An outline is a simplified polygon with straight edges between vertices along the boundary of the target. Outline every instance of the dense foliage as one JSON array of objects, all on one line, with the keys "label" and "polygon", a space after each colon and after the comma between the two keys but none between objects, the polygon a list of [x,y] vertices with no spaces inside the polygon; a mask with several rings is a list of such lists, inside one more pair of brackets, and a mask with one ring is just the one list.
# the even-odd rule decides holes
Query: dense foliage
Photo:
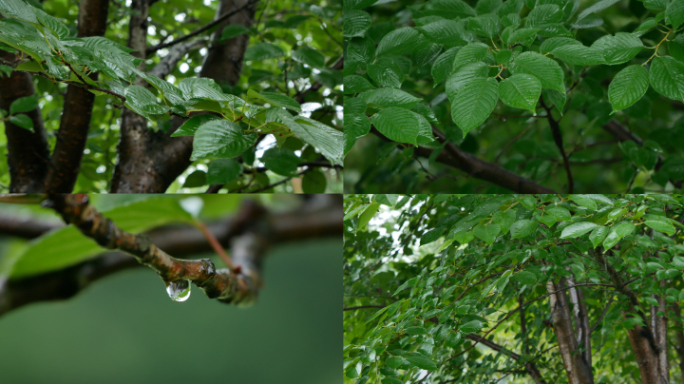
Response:
[{"label": "dense foliage", "polygon": [[[680,187],[684,176],[682,106],[684,95],[684,34],[680,33],[684,12],[684,3],[677,1],[602,0],[595,2],[575,0],[445,0],[377,2],[373,0],[352,0],[345,2],[345,149],[347,170],[346,189],[350,192],[440,192],[444,191],[513,192],[531,193],[512,183],[503,183],[501,175],[508,171],[552,189],[565,192],[670,190]],[[549,193],[536,186],[536,193]],[[482,168],[492,168],[490,173],[482,173]],[[485,162],[477,162],[472,153]]]},{"label": "dense foliage", "polygon": [[684,263],[682,195],[627,195],[351,195],[345,201],[344,291],[345,383],[416,383],[658,383],[681,382],[684,342],[680,302],[684,297],[684,286],[681,279]]},{"label": "dense foliage", "polygon": [[[208,39],[216,27],[194,35],[188,43],[172,44],[176,40],[211,22],[217,12],[218,1],[151,1],[146,37],[147,55],[144,66],[138,66],[143,61],[127,41],[129,33],[128,20],[138,12],[117,1],[111,1],[106,36],[76,37],[76,26],[79,10],[77,2],[59,0],[46,2],[15,0],[0,1],[0,48],[15,55],[13,60],[3,60],[2,76],[9,76],[13,70],[33,73],[37,93],[14,101],[9,109],[2,111],[3,120],[28,130],[33,130],[33,122],[25,113],[39,106],[46,128],[49,148],[53,149],[60,134],[60,115],[65,107],[64,93],[68,84],[84,87],[97,95],[76,191],[109,191],[117,157],[116,147],[121,123],[121,105],[146,118],[149,129],[165,132],[171,129],[171,117],[190,117],[172,136],[194,136],[190,167],[171,186],[170,191],[213,184],[227,184],[227,190],[248,190],[266,189],[276,181],[304,174],[303,189],[310,192],[332,191],[340,182],[333,165],[342,163],[340,67],[342,30],[336,26],[343,8],[334,1],[301,2],[293,1],[259,3],[252,26],[230,25],[221,29],[214,41],[224,42],[242,35],[250,36],[239,81],[234,85],[198,76],[207,52]],[[156,68],[182,44],[189,44],[181,60],[171,61],[172,69]],[[7,190],[9,185],[7,163],[0,164],[0,190]],[[9,144],[4,136],[0,139],[0,155],[4,159]],[[302,173],[302,163],[314,163],[319,166]],[[293,184],[287,183],[278,190],[292,190]],[[100,76],[93,79],[89,75],[97,72]]]}]

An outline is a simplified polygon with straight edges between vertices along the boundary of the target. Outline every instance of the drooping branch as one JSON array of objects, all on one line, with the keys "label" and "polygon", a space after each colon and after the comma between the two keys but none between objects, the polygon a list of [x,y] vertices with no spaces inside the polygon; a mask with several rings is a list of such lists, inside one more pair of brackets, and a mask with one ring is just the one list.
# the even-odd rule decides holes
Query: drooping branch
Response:
[{"label": "drooping branch", "polygon": [[[7,159],[10,177],[10,192],[19,193],[44,192],[44,179],[48,173],[49,155],[49,150],[41,113],[38,107],[26,113],[33,123],[33,128],[28,130],[18,126],[9,121],[5,121],[5,133],[7,137]],[[32,77],[29,73],[20,71],[14,71],[8,76],[0,74],[0,108],[9,111],[12,103],[17,99],[35,94]],[[0,56],[2,60],[10,61],[15,59],[15,55],[5,51],[0,51]]]},{"label": "drooping branch", "polygon": [[206,46],[206,42],[201,40],[192,41],[178,45],[171,49],[167,55],[162,58],[158,64],[156,64],[154,68],[149,71],[149,74],[163,79],[171,73],[181,59],[188,53],[196,49]]},{"label": "drooping branch", "polygon": [[[51,193],[70,193],[73,189],[77,179],[90,125],[91,117],[95,95],[86,88],[70,84],[67,88],[62,114],[54,151],[52,156],[44,191]],[[82,0],[79,5],[78,30],[78,37],[103,36],[106,31],[109,0]],[[96,82],[98,74],[94,72],[89,77]],[[69,64],[70,69],[79,76]],[[82,78],[83,84],[88,84]]]},{"label": "drooping branch", "polygon": [[[313,195],[300,206],[291,211],[272,213],[251,201],[245,201],[238,213],[230,218],[208,223],[206,229],[225,247],[230,247],[233,262],[240,271],[236,276],[247,273],[260,272],[261,259],[249,259],[257,253],[246,251],[265,249],[274,244],[332,236],[339,237],[342,232],[342,202],[340,196],[324,195]],[[36,302],[67,299],[73,296],[94,282],[102,278],[129,268],[143,266],[136,259],[128,254],[117,251],[112,251],[71,267],[18,280],[0,281],[0,315],[25,305]],[[167,254],[172,254],[176,257],[189,256],[205,252],[211,252],[213,248],[200,230],[192,225],[162,227],[149,231],[142,237],[149,236],[150,243]],[[20,234],[24,237],[52,229],[35,221],[25,221]],[[3,230],[0,225],[0,234],[13,235],[12,231]],[[31,224],[35,224],[36,228],[27,228]],[[254,244],[258,238],[261,244]],[[194,265],[200,261],[193,261]]]},{"label": "drooping branch", "polygon": [[[521,356],[511,351],[505,349],[503,346],[499,345],[492,341],[475,334],[469,334],[465,336],[471,340],[479,342],[481,344],[485,345],[494,350],[502,353],[507,356],[516,361],[520,361]],[[543,378],[539,370],[534,362],[529,361],[525,363],[525,370],[530,376],[534,380],[535,384],[546,384],[546,382]]]},{"label": "drooping branch", "polygon": [[[487,181],[517,193],[558,193],[550,188],[545,187],[505,169],[496,164],[482,160],[471,154],[464,151],[453,143],[448,142],[444,134],[433,127],[433,135],[437,138],[439,142],[445,144],[444,149],[436,156],[436,161],[451,167],[459,169],[474,177]],[[434,150],[418,146],[415,149],[415,155],[428,158],[432,155]],[[389,140],[374,128],[372,128],[372,132],[384,140]]]}]

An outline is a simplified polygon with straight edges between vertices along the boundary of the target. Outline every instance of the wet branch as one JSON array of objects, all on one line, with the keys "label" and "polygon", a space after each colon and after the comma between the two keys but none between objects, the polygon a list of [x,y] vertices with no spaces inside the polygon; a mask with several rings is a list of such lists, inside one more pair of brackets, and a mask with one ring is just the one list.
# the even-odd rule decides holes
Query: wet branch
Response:
[{"label": "wet branch", "polygon": [[172,257],[155,245],[147,235],[129,233],[119,228],[114,222],[107,218],[90,205],[87,195],[79,194],[51,194],[44,204],[61,215],[65,223],[72,224],[80,230],[84,235],[93,239],[103,248],[120,250],[134,256],[138,262],[155,270],[168,285],[181,280],[189,280],[205,291],[208,297],[217,299],[223,302],[237,304],[255,300],[261,285],[260,269],[254,267],[259,263],[251,262],[253,258],[260,259],[265,249],[257,235],[252,234],[239,240],[239,248],[233,252],[239,254],[243,262],[252,264],[251,268],[245,268],[239,273],[235,273],[229,269],[217,269],[209,259],[195,260],[183,260]]},{"label": "wet branch", "polygon": [[[254,250],[254,240],[260,240],[264,249],[274,244],[341,235],[342,231],[342,201],[340,196],[326,195],[312,195],[300,205],[290,211],[272,213],[250,200],[245,201],[235,216],[206,223],[207,230],[217,239],[221,246],[229,249],[234,263],[244,275],[249,270],[261,272],[261,258],[255,258],[256,254],[247,251]],[[44,301],[64,300],[72,297],[100,279],[127,269],[144,266],[121,249],[116,249],[73,266],[62,269],[20,279],[0,280],[0,316],[28,304]],[[154,229],[145,233],[156,248],[176,257],[184,257],[214,250],[204,234],[197,227],[188,225],[174,225]],[[34,238],[64,225],[60,224],[40,222],[34,219],[22,219],[0,214],[0,235],[18,236],[25,238]]]}]

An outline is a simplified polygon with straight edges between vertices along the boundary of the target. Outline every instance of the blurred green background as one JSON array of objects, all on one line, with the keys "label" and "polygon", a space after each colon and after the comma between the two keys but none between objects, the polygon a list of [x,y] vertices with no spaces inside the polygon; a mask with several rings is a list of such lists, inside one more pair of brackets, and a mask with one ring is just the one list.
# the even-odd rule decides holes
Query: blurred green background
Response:
[{"label": "blurred green background", "polygon": [[247,308],[239,308],[208,299],[201,290],[194,286],[189,300],[182,303],[173,302],[166,293],[164,285],[152,269],[145,268],[132,269],[101,279],[69,301],[33,304],[13,311],[0,318],[0,384],[39,383],[229,383],[330,384],[341,383],[342,321],[342,238],[293,243],[271,248],[265,261],[264,286],[255,305]]}]

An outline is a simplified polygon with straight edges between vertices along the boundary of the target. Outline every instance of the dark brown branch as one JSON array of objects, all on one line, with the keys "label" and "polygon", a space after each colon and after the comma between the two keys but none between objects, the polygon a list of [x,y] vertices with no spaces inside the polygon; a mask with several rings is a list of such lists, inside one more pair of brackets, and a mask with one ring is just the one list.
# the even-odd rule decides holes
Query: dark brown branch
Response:
[{"label": "dark brown branch", "polygon": [[564,148],[562,134],[558,121],[554,119],[551,112],[551,108],[548,107],[543,100],[543,98],[540,98],[540,102],[542,106],[546,111],[548,120],[554,141],[562,156],[563,162],[566,172],[568,180],[568,193],[572,194],[574,187],[574,183],[568,159],[567,155]]},{"label": "dark brown branch", "polygon": [[[264,242],[266,246],[279,243],[331,236],[340,237],[342,232],[342,201],[339,196],[325,195],[313,195],[300,206],[291,211],[271,213],[249,200],[245,201],[241,209],[234,217],[206,224],[208,229],[225,247],[232,243],[233,262],[237,265],[249,267],[255,264],[244,259],[235,248],[241,245],[250,245],[243,239],[241,244],[234,239],[253,236],[254,230],[268,235]],[[25,305],[36,302],[68,299],[99,279],[128,268],[142,266],[130,255],[115,251],[110,252],[68,268],[18,280],[0,281],[0,315]],[[193,226],[183,225],[157,228],[147,233],[153,244],[166,252],[175,256],[189,256],[205,252],[209,252],[213,249],[202,233]],[[32,228],[33,234],[41,228]]]},{"label": "dark brown branch", "polygon": [[[39,107],[25,114],[33,121],[33,128],[29,130],[19,127],[9,121],[5,121],[5,133],[7,137],[7,160],[9,168],[10,182],[10,192],[19,193],[44,192],[44,179],[48,173],[49,151],[44,125]],[[0,74],[0,108],[9,111],[11,103],[18,99],[35,94],[32,77],[29,73],[20,71],[13,71],[8,77]],[[5,51],[0,51],[0,57],[4,60],[14,60],[16,56]]]},{"label": "dark brown branch", "polygon": [[27,218],[17,217],[13,215],[0,215],[0,235],[13,236],[29,239],[36,238],[51,230],[59,228],[64,225],[61,223],[55,223],[42,220],[38,220],[31,218]]},{"label": "dark brown branch", "polygon": [[[433,135],[437,137],[438,141],[446,144],[444,148],[435,159],[439,162],[448,166],[459,169],[474,177],[487,181],[517,193],[558,193],[551,189],[540,185],[530,180],[524,178],[501,167],[499,165],[482,160],[473,155],[462,150],[455,144],[447,141],[445,135],[433,127]],[[432,155],[433,150],[422,147],[415,147],[415,154],[419,156],[428,158]],[[384,140],[389,140],[374,128],[372,128],[372,132]]]},{"label": "dark brown branch", "polygon": [[[90,125],[91,117],[95,95],[86,88],[70,84],[67,88],[61,119],[54,151],[52,157],[44,191],[52,193],[68,193],[72,191],[77,179]],[[80,2],[79,7],[78,37],[103,36],[106,31],[109,0],[85,0]],[[72,72],[81,80],[84,85],[89,85],[73,68],[70,63],[66,63]],[[96,81],[97,73],[90,74],[90,79]]]},{"label": "dark brown branch", "polygon": [[243,5],[217,17],[211,22],[205,25],[186,35],[172,41],[168,43],[161,44],[148,48],[145,55],[149,55],[161,49],[169,47],[175,45],[200,34],[210,29],[231,17],[247,9],[251,6],[257,3],[258,0],[250,0],[249,2]]},{"label": "dark brown branch", "polygon": [[[505,355],[516,361],[520,361],[521,357],[517,354],[511,351],[510,351],[490,340],[488,340],[478,335],[472,334],[467,334],[466,338],[480,343],[487,346],[492,349],[498,352],[501,352]],[[536,366],[537,365],[530,361],[525,364],[525,371],[514,371],[520,373],[528,373],[532,378],[536,384],[546,384],[546,382],[543,378],[540,372]]]}]

